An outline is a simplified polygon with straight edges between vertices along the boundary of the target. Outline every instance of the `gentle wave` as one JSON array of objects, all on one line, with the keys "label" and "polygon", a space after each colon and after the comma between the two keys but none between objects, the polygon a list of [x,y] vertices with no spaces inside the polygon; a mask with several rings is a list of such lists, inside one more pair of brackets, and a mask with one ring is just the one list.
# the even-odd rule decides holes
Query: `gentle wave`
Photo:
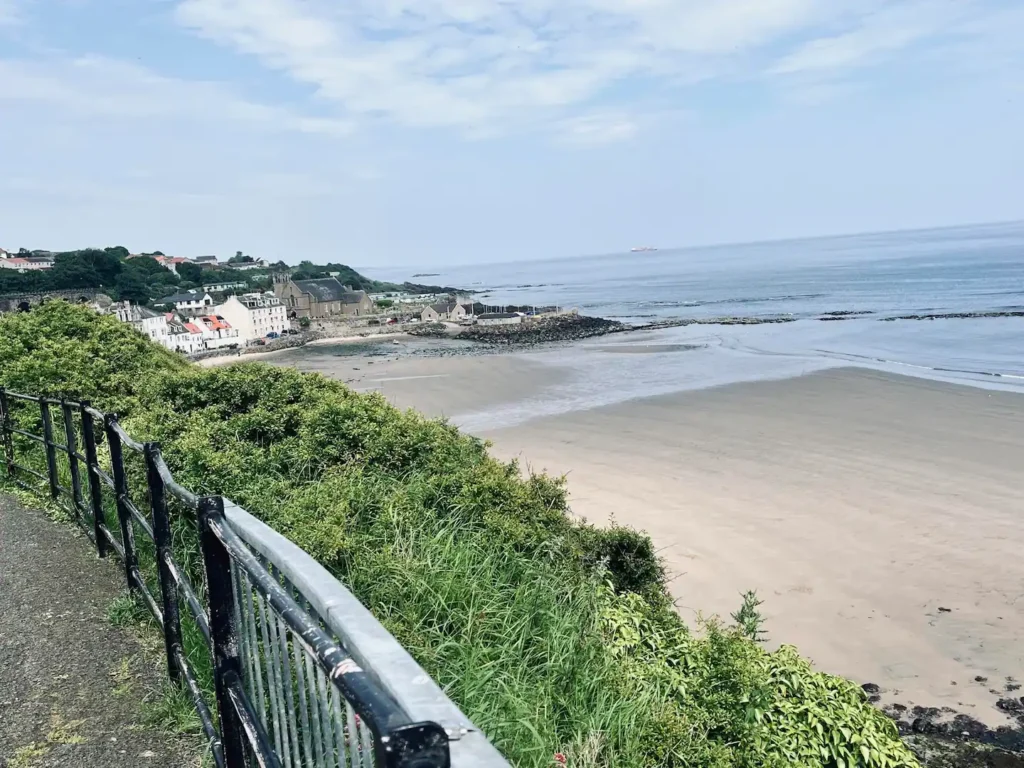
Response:
[{"label": "gentle wave", "polygon": [[916,364],[891,359],[823,349],[818,349],[817,351],[823,354],[844,358],[852,358],[879,363],[942,373],[952,373],[1018,380],[1024,380],[1024,375],[1009,374],[1000,372],[964,369]]}]

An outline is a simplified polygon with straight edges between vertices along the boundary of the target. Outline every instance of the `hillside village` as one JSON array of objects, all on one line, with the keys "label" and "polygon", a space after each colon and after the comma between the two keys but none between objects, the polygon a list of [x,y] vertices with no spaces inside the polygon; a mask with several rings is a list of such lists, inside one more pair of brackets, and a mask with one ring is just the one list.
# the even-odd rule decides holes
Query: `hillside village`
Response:
[{"label": "hillside village", "polygon": [[[522,322],[524,312],[488,312],[464,293],[440,287],[376,283],[343,265],[313,265],[307,261],[294,268],[280,262],[272,264],[239,253],[225,262],[215,256],[171,257],[160,253],[132,254],[122,249],[97,249],[57,254],[45,251],[0,251],[0,295],[0,311],[25,311],[48,299],[59,298],[93,307],[99,313],[113,315],[166,348],[190,356],[287,343],[288,337],[330,336],[437,323],[504,325]],[[146,275],[142,291],[136,284],[140,275]],[[364,290],[363,285],[387,290]]]}]

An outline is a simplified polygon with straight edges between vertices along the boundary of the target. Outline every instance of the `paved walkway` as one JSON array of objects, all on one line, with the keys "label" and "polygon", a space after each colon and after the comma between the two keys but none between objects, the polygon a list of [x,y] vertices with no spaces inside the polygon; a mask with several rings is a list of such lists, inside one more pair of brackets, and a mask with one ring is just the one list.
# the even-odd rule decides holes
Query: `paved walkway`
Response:
[{"label": "paved walkway", "polygon": [[106,617],[108,604],[123,590],[123,576],[115,559],[102,562],[81,530],[52,522],[43,512],[25,507],[11,496],[0,493],[0,768],[125,768],[130,767],[179,768],[198,765],[195,740],[174,738],[141,726],[143,699],[160,681],[163,668],[143,663],[138,642],[127,633],[112,626]]}]

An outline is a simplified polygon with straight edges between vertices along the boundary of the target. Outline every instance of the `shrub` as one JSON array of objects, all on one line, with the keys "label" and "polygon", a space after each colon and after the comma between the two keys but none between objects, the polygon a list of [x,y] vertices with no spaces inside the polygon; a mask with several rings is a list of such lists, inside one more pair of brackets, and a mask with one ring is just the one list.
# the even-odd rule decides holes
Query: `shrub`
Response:
[{"label": "shrub", "polygon": [[595,529],[570,518],[563,480],[522,473],[519,465],[493,460],[483,443],[445,423],[393,408],[378,394],[358,394],[324,377],[249,362],[219,369],[198,369],[155,347],[124,325],[81,308],[55,303],[31,313],[0,318],[0,384],[25,391],[93,398],[99,407],[120,409],[136,438],[159,440],[178,481],[201,493],[225,493],[289,537],[343,579],[517,766],[552,766],[554,753],[562,753],[573,766],[905,766],[916,765],[890,722],[868,704],[857,685],[813,670],[791,647],[769,652],[752,640],[761,625],[749,611],[737,613],[742,629],[708,621],[692,633],[671,608],[660,564],[649,537],[626,528]]}]

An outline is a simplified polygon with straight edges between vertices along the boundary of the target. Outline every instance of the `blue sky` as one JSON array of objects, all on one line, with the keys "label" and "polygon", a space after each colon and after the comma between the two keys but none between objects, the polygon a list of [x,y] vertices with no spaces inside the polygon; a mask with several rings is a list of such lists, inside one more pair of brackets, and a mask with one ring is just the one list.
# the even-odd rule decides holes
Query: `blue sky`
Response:
[{"label": "blue sky", "polygon": [[116,244],[183,255],[243,251],[273,259],[421,266],[605,253],[645,244],[667,247],[1022,218],[1024,208],[1024,7],[1020,0],[0,0],[0,247],[64,248]]}]

